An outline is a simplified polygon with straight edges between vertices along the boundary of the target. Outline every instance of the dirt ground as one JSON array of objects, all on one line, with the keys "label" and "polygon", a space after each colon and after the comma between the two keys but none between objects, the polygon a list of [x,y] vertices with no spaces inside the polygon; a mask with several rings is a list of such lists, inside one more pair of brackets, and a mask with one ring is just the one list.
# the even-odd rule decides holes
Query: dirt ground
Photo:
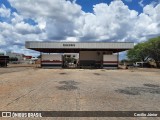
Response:
[{"label": "dirt ground", "polygon": [[[45,69],[39,68],[34,65],[29,66],[13,65],[9,65],[9,68],[0,68],[0,111],[160,111],[160,69],[129,69],[125,70],[121,69],[117,70],[93,69]],[[80,120],[84,119],[89,120],[121,120],[130,119],[134,120],[141,119],[149,119],[158,120],[158,118],[144,118],[146,117],[138,118],[98,118],[44,118],[47,119],[54,119],[59,120],[63,119],[68,120]],[[39,117],[34,119],[40,119]]]}]

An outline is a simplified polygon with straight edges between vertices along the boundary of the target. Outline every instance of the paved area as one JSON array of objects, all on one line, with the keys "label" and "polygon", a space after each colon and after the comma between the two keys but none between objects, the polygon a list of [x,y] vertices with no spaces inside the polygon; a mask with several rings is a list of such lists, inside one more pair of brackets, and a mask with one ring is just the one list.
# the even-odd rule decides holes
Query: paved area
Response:
[{"label": "paved area", "polygon": [[[91,69],[43,69],[32,67],[28,67],[23,67],[0,68],[0,110],[3,111],[144,111],[160,111],[160,69],[139,69],[117,70]],[[71,120],[77,119],[79,120],[83,119],[104,120],[108,120],[131,119],[135,120],[140,119],[151,119],[155,120],[159,118],[47,118],[50,119],[55,119],[62,120],[60,119]]]}]

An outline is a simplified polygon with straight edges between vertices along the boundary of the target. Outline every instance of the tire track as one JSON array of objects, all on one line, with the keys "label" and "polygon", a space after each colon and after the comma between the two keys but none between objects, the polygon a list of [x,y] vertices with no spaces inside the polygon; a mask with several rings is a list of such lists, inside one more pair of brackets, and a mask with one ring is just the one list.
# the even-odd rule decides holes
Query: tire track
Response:
[{"label": "tire track", "polygon": [[10,105],[15,102],[16,102],[30,93],[36,89],[33,89],[31,90],[27,93],[18,97],[10,102],[4,107],[6,107]]}]

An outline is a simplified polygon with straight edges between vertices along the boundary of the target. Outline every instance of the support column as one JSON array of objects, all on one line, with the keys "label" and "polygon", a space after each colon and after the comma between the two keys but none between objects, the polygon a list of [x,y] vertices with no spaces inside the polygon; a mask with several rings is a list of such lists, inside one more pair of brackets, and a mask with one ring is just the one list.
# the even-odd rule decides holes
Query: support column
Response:
[{"label": "support column", "polygon": [[40,67],[42,67],[42,52],[40,52]]},{"label": "support column", "polygon": [[117,54],[117,68],[118,70],[119,60],[119,51]]}]

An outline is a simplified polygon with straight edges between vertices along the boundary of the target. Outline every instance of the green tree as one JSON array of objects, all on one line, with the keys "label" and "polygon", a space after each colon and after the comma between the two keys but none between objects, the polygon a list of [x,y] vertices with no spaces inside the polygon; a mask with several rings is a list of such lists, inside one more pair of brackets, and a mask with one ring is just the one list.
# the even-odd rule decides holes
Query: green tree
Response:
[{"label": "green tree", "polygon": [[160,59],[160,36],[158,37],[149,39],[148,41],[141,43],[137,43],[139,44],[135,45],[133,49],[128,51],[127,53],[127,57],[128,57],[130,61],[136,62],[137,61],[141,61],[145,62],[148,58],[152,58],[155,62],[158,68],[159,66],[160,68],[160,63],[159,65]]},{"label": "green tree", "polygon": [[160,36],[155,38],[150,39],[146,42],[147,44],[146,48],[147,47],[148,54],[150,58],[154,59],[155,63],[156,63],[157,67],[160,67],[160,62],[159,64],[160,60]]},{"label": "green tree", "polygon": [[147,60],[149,56],[148,55],[148,51],[146,49],[148,48],[146,46],[148,45],[145,43],[140,43],[136,45],[135,44],[134,49],[129,50],[127,54],[127,58],[128,57],[130,61],[134,62],[139,61],[143,61],[143,62]]}]

